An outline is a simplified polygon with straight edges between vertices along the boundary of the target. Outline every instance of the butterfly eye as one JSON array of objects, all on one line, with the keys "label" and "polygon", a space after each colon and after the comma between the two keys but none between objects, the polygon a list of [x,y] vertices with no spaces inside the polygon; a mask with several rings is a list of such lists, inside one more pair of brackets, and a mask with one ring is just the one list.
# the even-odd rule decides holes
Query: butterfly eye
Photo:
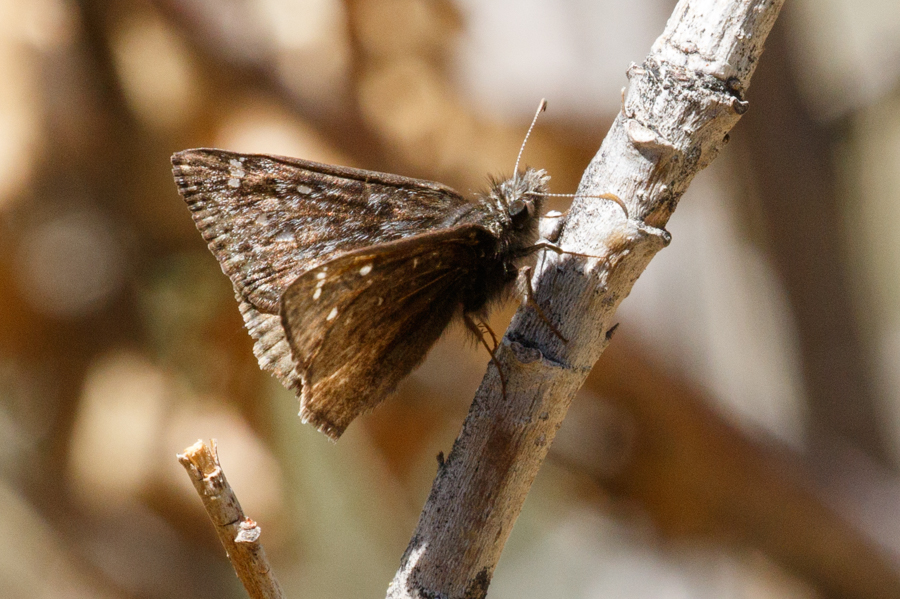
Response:
[{"label": "butterfly eye", "polygon": [[521,229],[530,219],[534,211],[534,204],[520,199],[516,199],[509,204],[508,212],[512,221],[512,226],[517,229]]}]

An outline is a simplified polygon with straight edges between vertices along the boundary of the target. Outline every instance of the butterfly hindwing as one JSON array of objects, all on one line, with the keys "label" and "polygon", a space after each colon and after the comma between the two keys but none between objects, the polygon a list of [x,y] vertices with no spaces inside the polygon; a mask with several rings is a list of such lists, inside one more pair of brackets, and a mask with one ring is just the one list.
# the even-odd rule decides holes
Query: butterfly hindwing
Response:
[{"label": "butterfly hindwing", "polygon": [[277,315],[281,294],[300,273],[341,253],[396,240],[430,230],[451,226],[464,220],[472,205],[455,191],[440,184],[393,175],[268,155],[248,155],[213,149],[195,149],[177,153],[172,158],[176,182],[193,215],[194,221],[227,275],[231,278],[240,299],[257,312]]},{"label": "butterfly hindwing", "polygon": [[281,309],[282,322],[302,384],[301,417],[336,439],[356,416],[374,407],[419,363],[456,313],[475,271],[483,266],[481,259],[495,250],[496,237],[478,225],[465,225],[362,249],[337,257],[302,274],[283,294]]}]

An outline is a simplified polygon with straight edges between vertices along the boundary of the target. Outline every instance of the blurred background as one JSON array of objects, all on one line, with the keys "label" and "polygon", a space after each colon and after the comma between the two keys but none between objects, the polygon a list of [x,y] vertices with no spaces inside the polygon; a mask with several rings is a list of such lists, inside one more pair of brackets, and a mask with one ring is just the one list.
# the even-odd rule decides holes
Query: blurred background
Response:
[{"label": "blurred background", "polygon": [[[483,187],[487,174],[508,175],[539,98],[550,100],[525,153],[526,163],[549,170],[554,192],[572,192],[617,112],[629,64],[642,61],[674,6],[673,0],[344,0],[0,0],[0,523],[8,542],[0,544],[0,587],[5,598],[242,598],[244,594],[175,455],[199,438],[218,438],[221,461],[247,513],[262,524],[263,542],[289,597],[383,597],[429,491],[439,451],[449,452],[488,359],[454,327],[389,402],[355,423],[337,445],[298,421],[296,398],[257,368],[229,283],[195,229],[171,177],[169,155],[199,145],[282,154],[441,181],[467,193]],[[719,598],[900,597],[900,234],[900,7],[894,1],[792,0],[781,15],[747,95],[751,107],[717,161],[698,176],[669,223],[673,244],[658,255],[621,308],[618,333],[578,397],[518,521],[490,588],[490,597]],[[492,315],[492,328],[504,331],[514,304]]]}]

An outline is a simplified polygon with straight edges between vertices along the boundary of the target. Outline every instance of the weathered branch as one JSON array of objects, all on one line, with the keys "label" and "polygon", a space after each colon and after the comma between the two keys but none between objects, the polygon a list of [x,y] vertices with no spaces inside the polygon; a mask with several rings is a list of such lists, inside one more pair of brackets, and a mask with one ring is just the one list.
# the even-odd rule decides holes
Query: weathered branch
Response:
[{"label": "weathered branch", "polygon": [[199,441],[177,456],[188,473],[198,493],[233,566],[239,578],[252,599],[283,599],[283,593],[272,572],[259,539],[261,530],[256,523],[245,516],[236,496],[226,479],[218,460],[216,443],[213,439],[209,446]]},{"label": "weathered branch", "polygon": [[505,336],[497,356],[507,376],[506,395],[501,394],[495,368],[489,368],[449,458],[440,467],[429,498],[388,593],[389,598],[438,597],[468,599],[484,597],[497,562],[535,476],[577,390],[608,343],[613,329],[616,308],[655,253],[667,244],[669,235],[662,229],[694,175],[711,162],[727,141],[727,134],[747,108],[743,95],[783,0],[682,0],[642,66],[629,69],[631,83],[623,108],[583,178],[578,194],[590,197],[612,192],[627,202],[629,219],[615,203],[589,198],[576,199],[560,238],[560,246],[570,251],[599,257],[595,260],[549,254],[541,258],[534,280],[536,299],[551,318],[559,318],[558,327],[569,342],[563,344],[529,308],[520,309]]}]

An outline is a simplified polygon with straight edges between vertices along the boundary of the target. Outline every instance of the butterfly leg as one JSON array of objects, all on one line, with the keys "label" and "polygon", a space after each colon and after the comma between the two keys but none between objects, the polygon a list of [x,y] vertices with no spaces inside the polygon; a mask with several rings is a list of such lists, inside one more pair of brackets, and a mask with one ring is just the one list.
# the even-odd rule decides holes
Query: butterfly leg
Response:
[{"label": "butterfly leg", "polygon": [[[555,243],[561,233],[561,225],[547,230],[548,235],[533,245],[529,246],[518,251],[515,257],[522,257],[530,255],[541,250],[551,250],[559,255],[566,254],[587,258],[603,259],[603,257],[564,250]],[[610,200],[618,205],[624,212],[626,219],[630,218],[628,210],[624,201],[616,195],[611,193],[587,196],[575,196],[578,197],[587,197]],[[552,218],[562,218],[567,217],[569,211],[544,217],[545,219]]]},{"label": "butterfly leg", "polygon": [[606,259],[602,256],[600,256],[569,251],[570,250],[565,250],[554,244],[549,242],[540,242],[540,241],[528,247],[521,251],[521,255],[525,255],[536,252],[540,250],[548,250],[560,255],[569,255],[587,258],[591,258],[601,260]]},{"label": "butterfly leg", "polygon": [[[468,314],[464,313],[463,316],[467,328],[476,335],[482,344],[491,355],[491,361],[497,369],[501,384],[501,389],[504,399],[506,398],[506,381],[498,360],[496,358],[495,353],[499,346],[498,338],[491,328],[483,321],[475,322]],[[493,348],[489,347],[485,339],[485,331],[491,336],[493,343]]]},{"label": "butterfly leg", "polygon": [[534,291],[531,282],[531,267],[525,266],[520,269],[519,276],[522,280],[522,288],[524,292],[524,304],[533,308],[538,316],[547,326],[563,343],[569,342],[547,316],[534,298]]}]

